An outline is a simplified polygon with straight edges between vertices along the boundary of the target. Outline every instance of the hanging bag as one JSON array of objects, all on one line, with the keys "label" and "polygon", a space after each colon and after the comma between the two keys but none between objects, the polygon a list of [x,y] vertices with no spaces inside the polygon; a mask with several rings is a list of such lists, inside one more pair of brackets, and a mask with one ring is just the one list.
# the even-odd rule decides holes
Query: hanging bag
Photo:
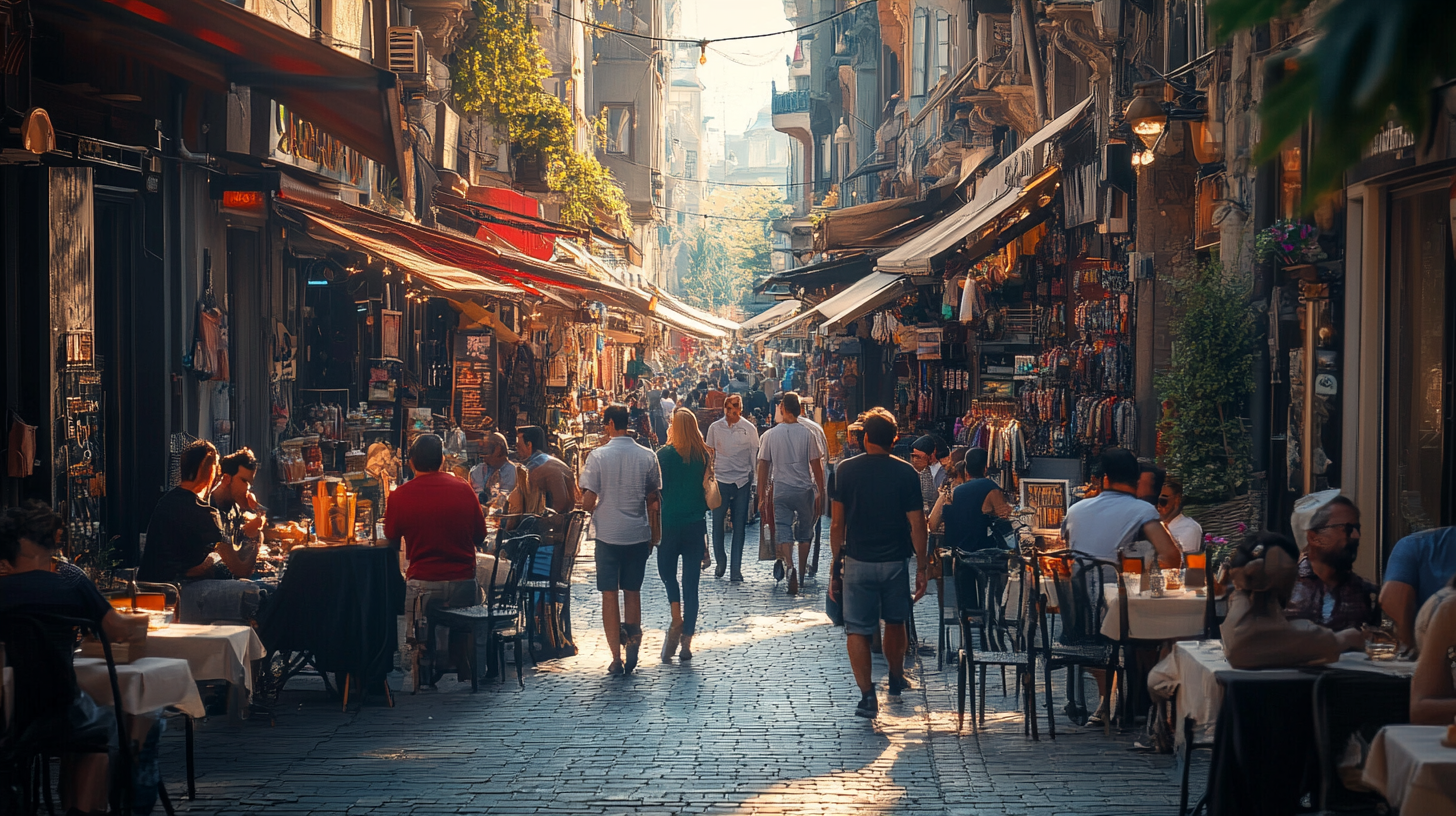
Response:
[{"label": "hanging bag", "polygon": [[[705,501],[709,510],[715,510],[722,505],[721,493],[715,477],[715,472],[710,455],[704,474],[703,485]],[[736,518],[735,523],[740,522]]]}]

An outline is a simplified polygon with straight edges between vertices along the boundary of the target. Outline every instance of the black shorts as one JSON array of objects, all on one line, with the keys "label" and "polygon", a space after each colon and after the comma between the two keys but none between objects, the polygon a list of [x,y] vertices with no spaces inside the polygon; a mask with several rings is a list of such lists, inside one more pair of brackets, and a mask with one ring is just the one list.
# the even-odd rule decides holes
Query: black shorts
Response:
[{"label": "black shorts", "polygon": [[626,545],[619,545],[597,541],[595,548],[596,580],[598,590],[602,592],[628,591],[640,592],[645,575],[646,564],[651,552],[651,542]]}]

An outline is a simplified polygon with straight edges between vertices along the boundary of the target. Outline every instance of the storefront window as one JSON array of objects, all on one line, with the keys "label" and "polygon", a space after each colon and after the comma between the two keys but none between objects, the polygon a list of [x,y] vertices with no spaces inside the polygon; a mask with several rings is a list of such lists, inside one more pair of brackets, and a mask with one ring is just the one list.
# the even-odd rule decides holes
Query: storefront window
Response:
[{"label": "storefront window", "polygon": [[1388,425],[1387,480],[1384,540],[1390,547],[1396,539],[1413,531],[1446,523],[1448,478],[1444,466],[1448,443],[1445,429],[1449,335],[1447,329],[1448,301],[1447,277],[1453,269],[1448,229],[1449,205],[1447,188],[1402,195],[1391,200],[1389,334],[1387,365]]}]

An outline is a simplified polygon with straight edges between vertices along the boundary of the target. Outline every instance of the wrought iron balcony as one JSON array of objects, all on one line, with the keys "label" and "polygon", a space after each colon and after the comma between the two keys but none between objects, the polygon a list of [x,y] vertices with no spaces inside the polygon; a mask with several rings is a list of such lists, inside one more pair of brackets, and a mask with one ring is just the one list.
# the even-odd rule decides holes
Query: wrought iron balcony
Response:
[{"label": "wrought iron balcony", "polygon": [[811,109],[811,96],[809,90],[798,90],[788,92],[774,93],[772,97],[772,114],[777,115],[801,113],[808,113]]}]

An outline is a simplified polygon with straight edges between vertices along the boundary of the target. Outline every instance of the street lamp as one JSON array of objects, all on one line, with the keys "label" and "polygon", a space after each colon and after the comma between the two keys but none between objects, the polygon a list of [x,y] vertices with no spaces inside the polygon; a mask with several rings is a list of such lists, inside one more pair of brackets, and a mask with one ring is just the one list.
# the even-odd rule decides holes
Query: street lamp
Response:
[{"label": "street lamp", "polygon": [[1162,103],[1151,96],[1151,90],[1164,86],[1162,81],[1139,83],[1135,86],[1137,94],[1125,110],[1124,119],[1147,148],[1153,149],[1167,125],[1168,115]]},{"label": "street lamp", "polygon": [[835,143],[841,145],[845,145],[850,144],[853,140],[852,132],[847,123],[847,119],[843,116],[839,125],[834,134],[833,138]]}]

